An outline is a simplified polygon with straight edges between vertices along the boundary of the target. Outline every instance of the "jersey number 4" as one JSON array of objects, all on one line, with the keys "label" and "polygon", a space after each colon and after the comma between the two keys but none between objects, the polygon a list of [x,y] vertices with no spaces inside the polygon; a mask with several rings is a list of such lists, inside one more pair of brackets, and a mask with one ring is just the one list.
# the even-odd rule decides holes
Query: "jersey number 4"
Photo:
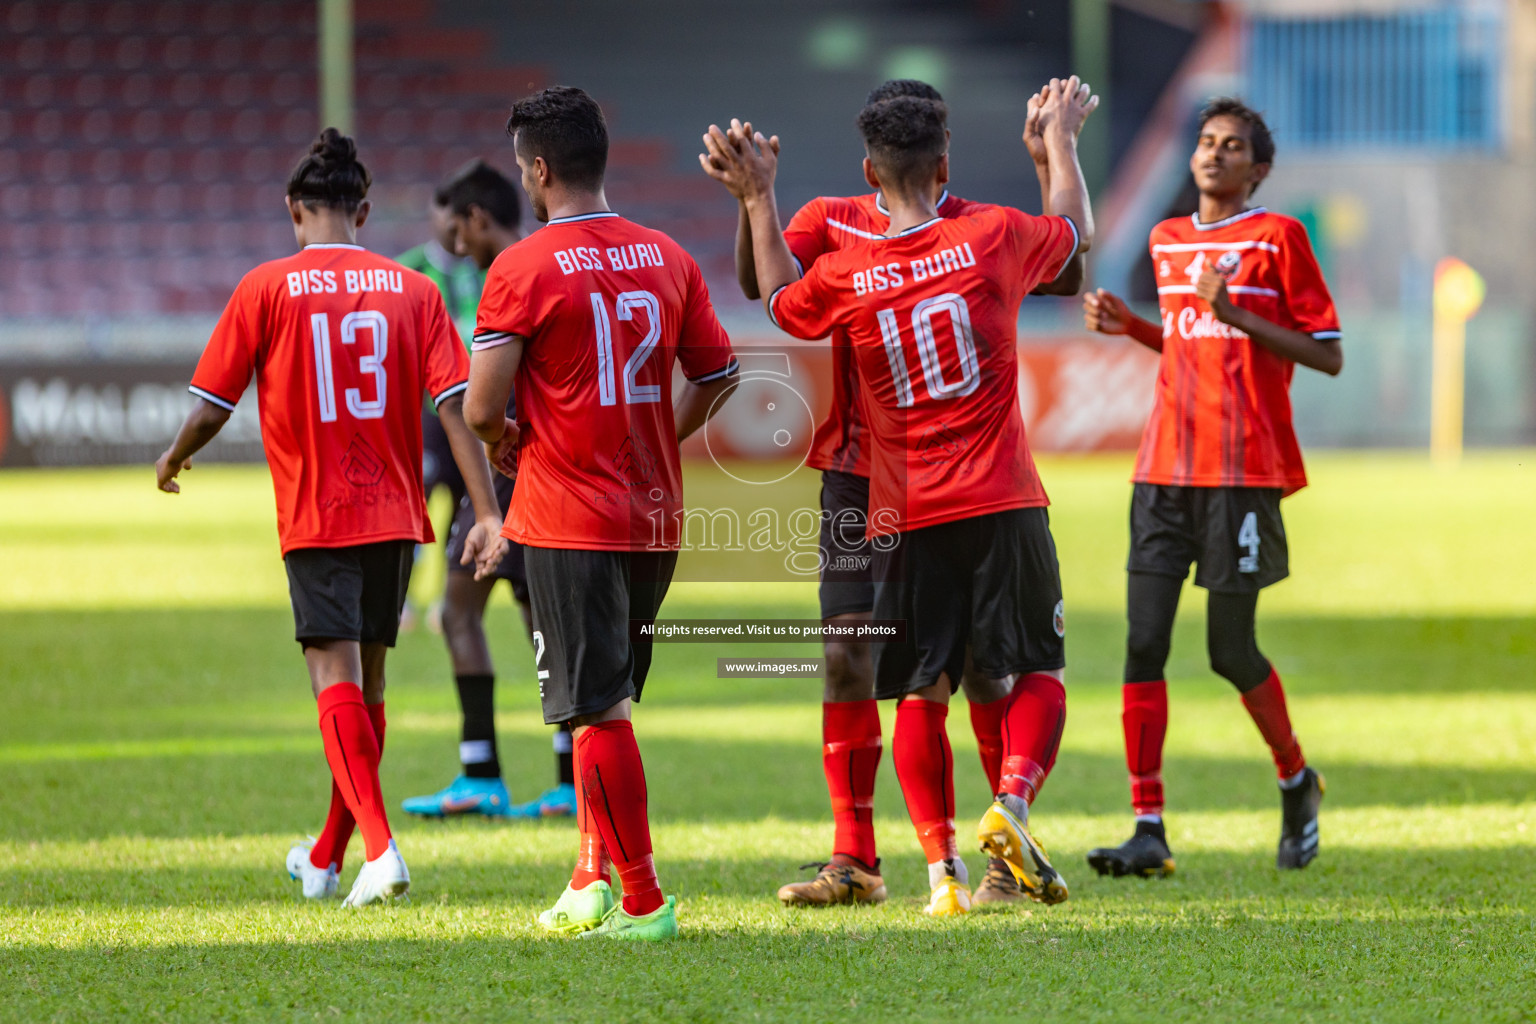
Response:
[{"label": "jersey number 4", "polygon": [[[372,340],[372,351],[358,358],[359,372],[373,374],[375,381],[375,398],[364,399],[360,388],[347,388],[344,393],[347,410],[355,419],[378,419],[384,417],[387,398],[387,374],[384,364],[388,351],[388,324],[384,313],[376,311],[352,311],[341,318],[340,334],[343,345],[356,345],[359,330],[368,330]],[[335,422],[337,415],[329,314],[316,312],[311,317],[320,419],[324,422]]]},{"label": "jersey number 4", "polygon": [[[920,360],[926,392],[933,400],[946,400],[971,395],[980,384],[979,366],[968,306],[964,297],[956,293],[947,293],[922,300],[913,307],[910,318]],[[876,312],[887,357],[896,387],[898,408],[913,406],[914,393],[908,372],[900,325],[894,310],[887,309]],[[933,320],[940,313],[948,315],[959,359],[960,373],[958,380],[946,381],[941,367]]]},{"label": "jersey number 4", "polygon": [[[614,303],[619,321],[632,321],[637,310],[643,310],[648,324],[646,334],[625,362],[623,373],[623,398],[625,404],[659,403],[661,399],[661,388],[659,384],[640,385],[637,381],[639,371],[658,343],[662,331],[659,299],[649,291],[637,290],[619,294]],[[604,295],[594,292],[590,296],[594,319],[600,404],[607,407],[617,404],[618,398],[612,328]]]}]

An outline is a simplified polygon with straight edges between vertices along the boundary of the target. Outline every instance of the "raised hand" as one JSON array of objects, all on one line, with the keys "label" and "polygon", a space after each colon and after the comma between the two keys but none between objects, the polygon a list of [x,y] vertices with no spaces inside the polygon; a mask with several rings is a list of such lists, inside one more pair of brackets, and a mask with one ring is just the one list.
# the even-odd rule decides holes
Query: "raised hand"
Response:
[{"label": "raised hand", "polygon": [[1109,335],[1122,335],[1130,332],[1132,315],[1123,301],[1117,296],[1101,288],[1084,294],[1083,300],[1084,320],[1087,329]]},{"label": "raised hand", "polygon": [[751,123],[733,119],[728,129],[724,130],[713,124],[703,138],[706,151],[699,156],[701,166],[706,174],[718,181],[737,199],[744,202],[752,197],[772,192],[780,144],[777,136],[767,137],[753,130]]},{"label": "raised hand", "polygon": [[1049,130],[1058,130],[1066,133],[1075,140],[1087,118],[1099,105],[1099,98],[1093,94],[1089,86],[1074,75],[1064,80],[1053,78],[1042,91],[1042,100],[1039,113],[1042,135]]},{"label": "raised hand", "polygon": [[1039,112],[1046,101],[1046,95],[1049,88],[1047,85],[1028,99],[1026,119],[1023,132],[1023,140],[1029,154],[1036,165],[1045,166],[1048,162],[1048,155]]}]

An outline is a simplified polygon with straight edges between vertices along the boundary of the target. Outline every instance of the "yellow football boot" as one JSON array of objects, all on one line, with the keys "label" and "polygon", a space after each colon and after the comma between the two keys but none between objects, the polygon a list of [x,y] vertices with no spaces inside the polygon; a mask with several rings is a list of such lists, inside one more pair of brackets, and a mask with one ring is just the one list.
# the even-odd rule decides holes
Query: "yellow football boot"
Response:
[{"label": "yellow football boot", "polygon": [[923,912],[933,917],[949,917],[963,915],[970,911],[972,903],[970,889],[953,877],[945,877],[932,891],[930,901]]},{"label": "yellow football boot", "polygon": [[1033,837],[1025,825],[1000,800],[993,803],[983,816],[978,827],[978,839],[982,850],[990,857],[1005,861],[1016,880],[1029,897],[1041,903],[1054,904],[1065,901],[1070,896],[1066,883],[1050,863],[1044,847]]}]

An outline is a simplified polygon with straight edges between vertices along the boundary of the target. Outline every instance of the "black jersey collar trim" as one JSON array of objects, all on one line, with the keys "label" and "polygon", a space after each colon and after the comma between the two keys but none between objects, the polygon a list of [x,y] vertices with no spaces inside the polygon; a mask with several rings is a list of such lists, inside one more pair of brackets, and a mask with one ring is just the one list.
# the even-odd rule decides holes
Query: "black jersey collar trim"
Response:
[{"label": "black jersey collar trim", "polygon": [[[875,198],[876,207],[879,212],[889,218],[890,213],[884,201],[882,193],[877,192]],[[947,188],[942,191],[940,198],[936,204],[936,209],[942,208],[943,206],[951,197],[949,190]]]},{"label": "black jersey collar trim", "polygon": [[921,231],[941,222],[944,218],[936,216],[929,220],[917,225],[908,228],[894,235],[884,236],[888,239],[892,239],[904,237]]},{"label": "black jersey collar trim", "polygon": [[598,219],[617,218],[618,214],[611,211],[600,211],[593,213],[554,218],[546,222],[550,225],[580,222]]}]

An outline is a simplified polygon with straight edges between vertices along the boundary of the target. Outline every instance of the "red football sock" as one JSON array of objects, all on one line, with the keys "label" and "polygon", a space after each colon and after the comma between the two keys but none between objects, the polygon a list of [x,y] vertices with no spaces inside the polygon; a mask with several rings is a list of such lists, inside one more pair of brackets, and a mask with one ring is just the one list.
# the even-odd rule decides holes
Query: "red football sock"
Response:
[{"label": "red football sock", "polygon": [[893,760],[908,810],[929,864],[954,859],[957,855],[953,818],[954,810],[953,760],[946,729],[947,705],[908,696],[898,704],[893,740]]},{"label": "red football sock", "polygon": [[1008,702],[1005,698],[984,704],[970,702],[970,716],[981,760],[989,787],[989,792],[995,794],[999,791],[1003,757],[1002,725]]},{"label": "red football sock", "polygon": [[841,856],[857,860],[863,867],[873,870],[877,857],[872,818],[873,795],[878,765],[882,754],[881,724],[876,700],[869,700],[823,704],[823,767],[831,799],[835,827],[834,858]]},{"label": "red football sock", "polygon": [[[310,857],[312,866],[324,868],[333,863],[339,872],[343,864],[345,852],[356,825],[355,819],[347,808],[338,786],[333,778],[330,807],[325,824],[311,851]],[[385,725],[385,704],[364,704],[372,725],[381,756],[384,743]]]},{"label": "red football sock", "polygon": [[636,917],[659,909],[665,901],[656,879],[647,812],[647,792],[643,766],[629,720],[605,721],[583,729],[576,740],[577,765],[586,794],[588,813],[595,822],[603,843],[616,866],[624,893],[623,909]]},{"label": "red football sock", "polygon": [[[582,889],[596,881],[611,882],[608,855],[595,821],[588,810],[584,786],[576,786],[576,808],[579,837],[579,848],[577,861],[570,884],[573,889]],[[573,746],[573,771],[577,763]]]},{"label": "red football sock", "polygon": [[1014,795],[1032,804],[1055,762],[1066,717],[1064,686],[1060,681],[1044,673],[1034,673],[1020,677],[1009,697],[1003,723],[1004,757],[999,792]]},{"label": "red football sock", "polygon": [[1161,815],[1164,808],[1164,793],[1161,773],[1162,751],[1167,728],[1168,710],[1166,681],[1157,681],[1125,683],[1122,688],[1122,722],[1134,813],[1138,815]]},{"label": "red football sock", "polygon": [[1278,674],[1272,669],[1264,683],[1242,695],[1242,700],[1264,739],[1271,749],[1279,777],[1283,779],[1293,775],[1305,768],[1306,763],[1289,718],[1284,691]]},{"label": "red football sock", "polygon": [[378,777],[379,749],[372,722],[363,702],[361,690],[354,683],[344,682],[327,687],[317,698],[319,721],[327,759],[346,806],[356,820],[364,839],[367,858],[373,861],[387,849],[391,838]]}]

